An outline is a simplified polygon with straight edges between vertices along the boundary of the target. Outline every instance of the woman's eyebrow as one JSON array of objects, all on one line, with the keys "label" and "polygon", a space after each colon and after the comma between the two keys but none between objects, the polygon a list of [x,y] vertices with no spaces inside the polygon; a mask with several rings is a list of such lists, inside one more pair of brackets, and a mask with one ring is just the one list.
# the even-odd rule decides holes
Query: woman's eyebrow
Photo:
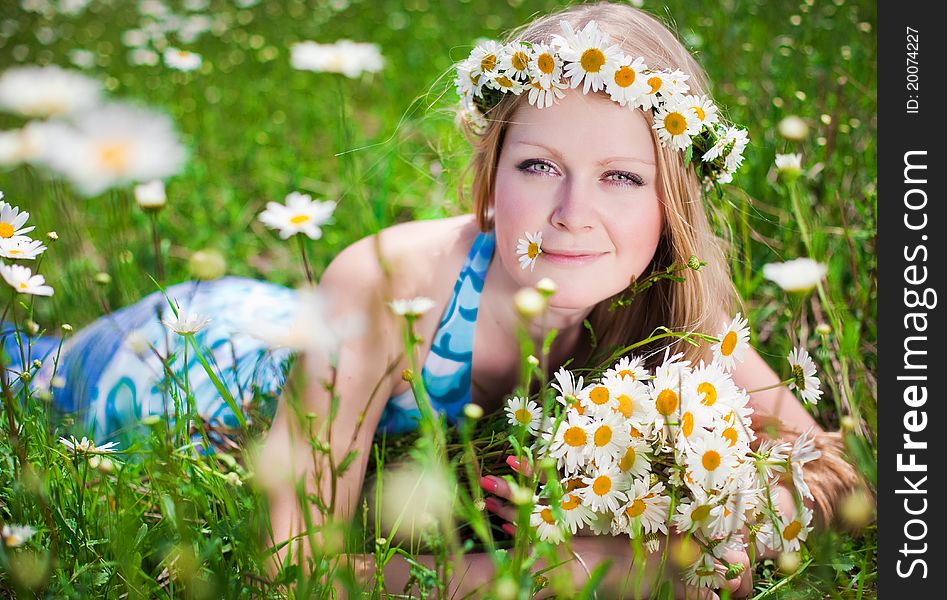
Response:
[{"label": "woman's eyebrow", "polygon": [[[618,156],[613,156],[601,160],[596,164],[605,165],[616,162],[637,162],[651,166],[655,166],[654,160],[647,160],[640,157]],[[555,149],[540,143],[522,140],[513,142],[516,144],[531,146],[543,149],[555,158],[561,160],[563,157],[561,153]]]}]

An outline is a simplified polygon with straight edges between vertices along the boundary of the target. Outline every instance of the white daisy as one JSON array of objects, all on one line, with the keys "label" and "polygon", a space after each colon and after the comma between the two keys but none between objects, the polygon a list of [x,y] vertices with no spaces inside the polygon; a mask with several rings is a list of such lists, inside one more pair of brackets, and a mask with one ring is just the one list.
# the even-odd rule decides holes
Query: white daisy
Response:
[{"label": "white daisy", "polygon": [[634,482],[627,492],[627,502],[616,514],[615,529],[636,537],[639,532],[645,534],[659,532],[668,534],[667,524],[670,502],[670,498],[663,493],[665,488],[663,482],[658,482],[653,486],[649,487],[647,480],[642,479]]},{"label": "white daisy", "polygon": [[740,531],[745,527],[749,514],[756,509],[762,490],[754,486],[755,480],[738,478],[740,482],[732,487],[726,494],[723,505],[718,508],[722,509],[713,514],[711,521],[712,536],[716,538],[727,538]]},{"label": "white daisy", "polygon": [[564,36],[554,35],[553,43],[559,47],[559,54],[565,63],[564,76],[570,80],[570,87],[574,89],[584,82],[582,93],[595,92],[605,88],[605,75],[620,58],[619,46],[609,45],[609,36],[599,30],[595,21],[591,21],[577,34],[565,20],[561,24]]},{"label": "white daisy", "polygon": [[160,60],[160,56],[155,52],[147,48],[134,48],[128,52],[127,57],[129,64],[136,66],[154,66],[158,64]]},{"label": "white daisy", "polygon": [[660,107],[664,103],[678,94],[684,94],[688,91],[688,87],[684,82],[688,77],[679,71],[672,73],[664,71],[653,71],[644,75],[649,87],[639,100],[640,105],[643,110],[648,110]]},{"label": "white daisy", "polygon": [[697,435],[691,442],[691,449],[686,454],[686,464],[696,484],[707,489],[719,488],[723,486],[731,474],[731,470],[737,461],[737,456],[726,440],[710,435]]},{"label": "white daisy", "polygon": [[664,365],[656,369],[654,378],[650,385],[650,395],[654,402],[656,415],[665,420],[677,418],[672,416],[678,412],[681,401],[680,396],[683,386],[682,369]]},{"label": "white daisy", "polygon": [[282,239],[286,239],[298,233],[303,233],[312,239],[320,239],[322,235],[321,226],[327,223],[337,205],[335,201],[314,201],[310,195],[297,192],[292,192],[285,197],[285,205],[274,202],[268,202],[266,208],[259,216],[259,220],[272,229],[278,229]]},{"label": "white daisy", "polygon": [[515,251],[519,257],[520,266],[524,271],[528,266],[532,272],[539,256],[542,252],[541,246],[542,242],[542,234],[540,230],[533,234],[525,231],[526,239],[518,239],[518,245]]},{"label": "white daisy", "polygon": [[664,147],[669,147],[674,150],[685,150],[691,143],[691,136],[695,135],[700,132],[701,123],[687,102],[682,101],[662,103],[655,114],[653,128],[657,130],[659,139]]},{"label": "white daisy", "polygon": [[156,210],[161,208],[165,205],[167,200],[164,182],[160,178],[146,183],[139,184],[134,187],[134,197],[139,207],[146,210]]},{"label": "white daisy", "polygon": [[581,415],[584,411],[581,407],[578,396],[583,388],[584,380],[580,375],[577,380],[572,372],[560,367],[554,375],[555,382],[550,385],[560,393],[557,396],[557,401],[564,406],[569,407],[575,407]]},{"label": "white daisy", "polygon": [[719,122],[718,108],[711,100],[708,96],[687,95],[682,99],[696,116],[700,124],[701,128],[712,125]]},{"label": "white daisy", "polygon": [[497,71],[483,75],[485,82],[485,86],[503,92],[513,93],[515,95],[519,95],[529,87],[524,83],[514,79],[504,72]]},{"label": "white daisy", "polygon": [[798,176],[801,172],[801,162],[802,158],[801,154],[795,153],[789,154],[776,154],[775,159],[775,165],[779,174],[793,176]]},{"label": "white daisy", "polygon": [[533,53],[530,47],[522,42],[518,43],[515,42],[504,47],[503,51],[499,57],[497,70],[506,74],[510,78],[522,82],[528,81],[530,73],[533,69],[532,58]]},{"label": "white daisy", "polygon": [[612,411],[629,420],[630,424],[641,426],[654,420],[654,403],[651,399],[648,386],[627,376],[621,378],[609,377],[605,379],[606,387],[611,390],[612,400],[609,405]]},{"label": "white daisy", "polygon": [[706,406],[702,404],[697,394],[692,393],[693,387],[685,385],[680,410],[677,431],[679,441],[685,448],[689,448],[689,442],[697,436],[703,435],[708,427],[712,426],[714,413]]},{"label": "white daisy", "polygon": [[588,458],[589,430],[589,418],[570,410],[561,422],[555,432],[547,432],[542,435],[547,441],[551,438],[549,446],[549,455],[558,460],[558,468],[564,471],[567,476],[574,474],[580,467],[584,466]]},{"label": "white daisy", "polygon": [[164,52],[163,56],[165,64],[169,67],[184,72],[188,72],[196,70],[200,68],[202,63],[202,58],[200,54],[172,47],[168,47]]},{"label": "white daisy", "polygon": [[397,299],[389,302],[389,306],[396,315],[402,316],[419,317],[435,306],[435,302],[429,298],[421,296],[409,299]]},{"label": "white daisy", "polygon": [[625,478],[614,464],[603,468],[593,469],[589,476],[581,478],[586,487],[578,491],[584,501],[592,511],[603,511],[615,512],[627,499],[627,495],[622,489],[625,485]]},{"label": "white daisy", "polygon": [[636,58],[620,55],[618,59],[612,63],[604,74],[606,84],[605,88],[611,98],[623,106],[634,108],[641,104],[643,96],[647,94],[650,89],[643,72],[648,69],[641,57]]},{"label": "white daisy", "polygon": [[18,207],[13,206],[3,201],[0,201],[0,238],[10,239],[16,236],[23,236],[35,229],[35,226],[23,227],[30,215],[28,212],[20,212]]},{"label": "white daisy", "polygon": [[697,561],[684,571],[684,579],[688,584],[699,587],[704,587],[714,589],[720,589],[726,582],[726,570],[723,565],[715,561],[713,555],[704,553]]},{"label": "white daisy", "polygon": [[54,65],[43,67],[28,66],[9,68],[0,77],[0,110],[16,113],[26,117],[60,117],[93,108],[99,104],[101,95],[101,84],[96,80],[77,72],[63,69]]},{"label": "white daisy", "polygon": [[70,436],[70,438],[60,437],[59,442],[68,450],[74,454],[108,454],[117,452],[117,442],[109,442],[97,447],[93,441],[84,436],[80,441],[74,436]]},{"label": "white daisy", "polygon": [[190,313],[179,308],[177,316],[172,315],[166,319],[161,320],[169,329],[182,336],[190,334],[194,334],[205,329],[212,319],[196,313]]},{"label": "white daisy", "polygon": [[603,416],[593,417],[588,430],[590,434],[589,455],[595,462],[595,464],[601,467],[612,464],[621,458],[631,443],[630,432],[625,420],[621,415],[614,413],[609,413]]},{"label": "white daisy", "polygon": [[530,526],[534,528],[539,539],[546,542],[557,544],[561,542],[564,538],[564,534],[562,525],[555,517],[551,508],[545,505],[536,504],[530,516]]},{"label": "white daisy", "polygon": [[715,130],[717,134],[717,141],[702,155],[702,161],[709,162],[721,157],[726,158],[735,153],[740,155],[740,160],[742,160],[742,154],[747,142],[747,131],[733,127],[729,127],[725,129],[718,126]]},{"label": "white daisy", "polygon": [[166,178],[177,173],[184,163],[186,153],[168,116],[127,104],[113,103],[75,116],[68,125],[63,122],[49,123],[44,129],[44,150],[38,160],[70,180],[86,196],[96,195],[109,188],[132,182]]},{"label": "white daisy", "polygon": [[497,42],[493,40],[484,40],[477,45],[471,53],[469,59],[471,67],[470,72],[471,77],[476,79],[496,71],[499,63],[500,57],[503,52],[503,47]]},{"label": "white daisy", "polygon": [[651,375],[644,366],[644,359],[641,357],[625,356],[604,372],[603,378],[616,377],[622,379],[629,378],[633,381],[645,382]]},{"label": "white daisy", "polygon": [[562,73],[563,65],[562,60],[552,47],[546,44],[539,43],[533,45],[530,66],[530,78],[534,83],[538,82],[542,89],[549,89],[554,85],[559,85]]},{"label": "white daisy", "polygon": [[343,39],[331,44],[320,44],[313,41],[306,41],[292,44],[290,60],[293,69],[320,72],[329,72],[342,74],[350,78],[356,78],[365,73],[373,73],[381,71],[384,66],[384,58],[378,46],[371,43],[364,43]]},{"label": "white daisy", "polygon": [[4,238],[0,235],[0,257],[11,259],[28,260],[32,260],[47,249],[39,240],[33,240],[25,236],[16,236],[9,238]]},{"label": "white daisy", "polygon": [[816,286],[826,274],[828,266],[808,258],[798,258],[787,262],[766,264],[763,268],[763,274],[765,278],[775,282],[782,289],[789,292],[807,292]]},{"label": "white daisy", "polygon": [[803,401],[807,403],[816,404],[823,393],[820,387],[820,381],[816,375],[816,369],[815,364],[805,349],[800,347],[792,349],[788,357],[793,379],[788,386],[791,390],[798,390]]},{"label": "white daisy", "polygon": [[631,438],[629,443],[625,449],[618,462],[618,468],[624,474],[634,478],[643,478],[649,475],[651,471],[650,455],[651,447],[647,442],[639,439]]},{"label": "white daisy", "polygon": [[17,265],[6,265],[0,264],[0,276],[19,293],[42,296],[52,296],[54,292],[53,288],[45,284],[45,277],[39,274],[33,275],[29,268]]},{"label": "white daisy", "polygon": [[734,370],[737,361],[742,362],[744,353],[749,346],[749,331],[747,319],[742,318],[741,313],[738,312],[730,324],[724,323],[724,330],[717,337],[721,340],[712,346],[715,362],[728,372]]},{"label": "white daisy", "polygon": [[800,542],[806,540],[808,533],[811,529],[811,522],[813,514],[809,508],[803,506],[801,514],[786,522],[780,523],[780,537],[781,551],[786,552],[798,551],[800,548]]},{"label": "white daisy", "polygon": [[792,450],[792,445],[787,442],[780,442],[770,439],[764,439],[757,450],[757,454],[761,455],[761,458],[756,459],[756,464],[762,475],[767,481],[772,479],[776,474],[776,472],[781,473],[786,471],[787,459]]},{"label": "white daisy", "polygon": [[712,362],[706,365],[701,361],[685,380],[686,394],[694,396],[702,406],[706,407],[715,414],[722,417],[731,412],[734,408],[741,407],[746,403],[743,396],[732,379],[717,362]]},{"label": "white daisy", "polygon": [[822,454],[820,450],[815,450],[813,428],[810,427],[807,431],[798,437],[794,443],[787,459],[791,468],[794,487],[806,498],[813,499],[813,496],[805,480],[803,472],[803,468],[806,463],[819,458]]},{"label": "white daisy", "polygon": [[710,533],[712,518],[717,513],[721,512],[722,508],[715,503],[701,488],[692,488],[691,493],[694,499],[687,499],[678,504],[673,521],[679,533],[693,533],[699,530],[706,535]]},{"label": "white daisy", "polygon": [[550,107],[558,100],[564,97],[564,90],[568,90],[568,85],[560,81],[556,81],[546,84],[539,80],[534,79],[527,85],[528,91],[528,103],[542,109]]},{"label": "white daisy", "polygon": [[613,391],[605,381],[591,384],[582,390],[578,396],[582,407],[585,409],[583,413],[591,417],[606,416],[613,413],[617,407],[617,398],[613,395]]},{"label": "white daisy", "polygon": [[574,534],[580,529],[587,525],[591,524],[594,519],[594,512],[582,502],[581,494],[570,492],[562,494],[561,507],[564,517],[564,525]]},{"label": "white daisy", "polygon": [[476,66],[469,57],[457,67],[457,75],[454,81],[458,94],[462,99],[469,99],[482,96],[482,89],[486,79],[480,74],[474,75],[473,71]]},{"label": "white daisy", "polygon": [[542,413],[540,406],[535,402],[524,397],[514,396],[507,401],[504,408],[510,425],[525,427],[530,434],[535,435],[538,431],[540,424]]},{"label": "white daisy", "polygon": [[32,538],[36,532],[34,528],[28,525],[8,524],[4,524],[0,533],[4,545],[10,548],[15,548],[21,546]]}]

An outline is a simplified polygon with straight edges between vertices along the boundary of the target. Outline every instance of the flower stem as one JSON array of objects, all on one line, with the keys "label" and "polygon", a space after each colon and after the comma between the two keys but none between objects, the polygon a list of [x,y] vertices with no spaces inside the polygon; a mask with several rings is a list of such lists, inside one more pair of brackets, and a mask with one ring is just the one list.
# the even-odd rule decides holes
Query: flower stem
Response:
[{"label": "flower stem", "polygon": [[310,285],[314,285],[314,282],[311,267],[308,258],[305,242],[302,236],[297,236],[298,241],[307,280]]},{"label": "flower stem", "polygon": [[157,211],[149,211],[152,233],[154,258],[155,262],[155,270],[156,278],[160,281],[164,281],[164,275],[163,262],[161,258],[161,250],[160,245],[161,241],[158,229],[157,218]]}]

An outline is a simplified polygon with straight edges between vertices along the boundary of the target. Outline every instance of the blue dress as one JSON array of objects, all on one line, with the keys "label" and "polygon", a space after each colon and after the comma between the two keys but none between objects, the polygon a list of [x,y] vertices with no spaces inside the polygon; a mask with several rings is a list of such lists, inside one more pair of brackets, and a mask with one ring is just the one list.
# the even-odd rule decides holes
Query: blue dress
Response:
[{"label": "blue dress", "polygon": [[[31,338],[27,355],[22,356],[11,324],[3,324],[4,365],[12,372],[22,371],[22,364],[38,360],[44,363],[30,384],[36,390],[51,390],[55,408],[74,415],[81,429],[99,442],[121,430],[135,427],[146,415],[173,416],[175,407],[168,391],[169,381],[159,356],[172,356],[171,368],[179,382],[187,378],[197,412],[208,422],[227,427],[238,427],[237,419],[190,346],[185,353],[184,338],[169,331],[161,321],[174,317],[166,296],[157,291],[137,303],[106,315],[67,339],[59,353],[60,340],[52,335]],[[290,327],[298,301],[296,291],[275,284],[231,276],[209,282],[186,282],[166,288],[167,297],[175,300],[183,310],[210,318],[210,324],[194,336],[218,377],[238,404],[248,403],[257,395],[279,397],[293,354],[286,348],[270,348],[252,333],[263,319],[270,327]],[[477,235],[458,277],[422,369],[422,377],[433,406],[453,424],[461,417],[463,406],[470,402],[471,365],[474,333],[480,297],[495,245],[493,231]],[[411,390],[389,398],[375,434],[399,433],[416,429],[419,412]]]}]

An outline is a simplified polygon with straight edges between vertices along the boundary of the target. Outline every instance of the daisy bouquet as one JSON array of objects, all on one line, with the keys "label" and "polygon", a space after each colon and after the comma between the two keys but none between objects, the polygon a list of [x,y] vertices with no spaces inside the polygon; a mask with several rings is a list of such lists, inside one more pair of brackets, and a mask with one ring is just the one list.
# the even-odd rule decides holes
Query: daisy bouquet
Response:
[{"label": "daisy bouquet", "polygon": [[[529,524],[539,540],[559,544],[570,535],[586,531],[595,535],[627,535],[655,552],[661,537],[676,533],[691,539],[701,551],[683,574],[688,583],[717,588],[729,577],[721,561],[726,553],[755,543],[756,550],[795,551],[808,534],[813,513],[802,505],[802,496],[812,497],[803,474],[803,465],[819,456],[808,432],[793,444],[766,440],[755,444],[748,393],[736,385],[730,373],[748,345],[747,323],[738,315],[713,345],[714,357],[710,363],[691,364],[680,355],[667,355],[653,371],[645,368],[642,357],[625,356],[590,382],[561,367],[554,377],[555,401],[546,415],[535,401],[515,396],[507,403],[506,414],[522,439],[531,438],[534,457],[556,467],[535,496]],[[791,474],[797,496],[798,515],[789,522],[776,509],[775,484],[780,476]],[[803,349],[790,354],[794,378],[811,393],[818,385]]]}]

